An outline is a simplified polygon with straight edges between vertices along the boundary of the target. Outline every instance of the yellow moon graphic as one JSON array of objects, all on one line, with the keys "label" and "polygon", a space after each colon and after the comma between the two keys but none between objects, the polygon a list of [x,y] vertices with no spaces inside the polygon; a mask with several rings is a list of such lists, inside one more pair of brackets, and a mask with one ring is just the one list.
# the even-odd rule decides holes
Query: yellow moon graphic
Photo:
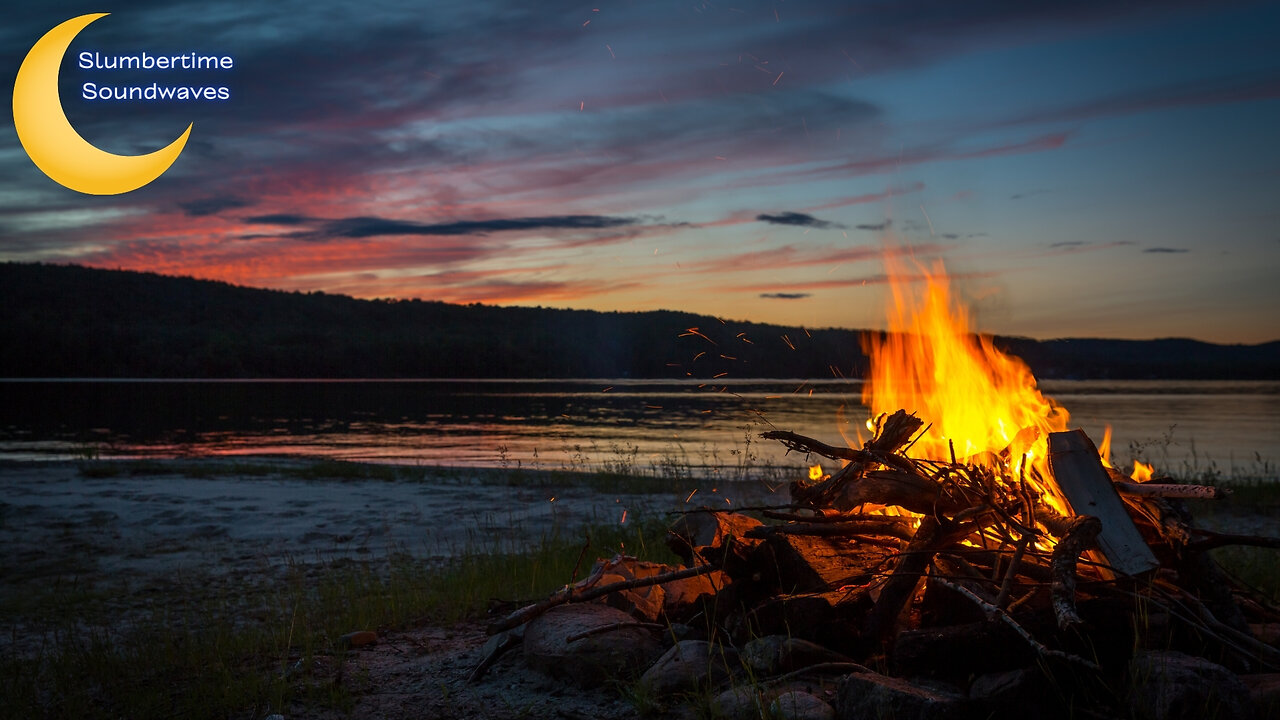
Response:
[{"label": "yellow moon graphic", "polygon": [[58,78],[62,59],[74,37],[88,25],[109,13],[83,15],[63,22],[44,35],[30,50],[18,71],[14,86],[13,109],[14,123],[20,142],[36,166],[52,179],[64,186],[85,194],[110,195],[125,193],[144,186],[164,173],[181,153],[192,129],[190,124],[180,137],[162,149],[143,155],[118,155],[101,150],[81,137],[66,118],[60,101]]}]

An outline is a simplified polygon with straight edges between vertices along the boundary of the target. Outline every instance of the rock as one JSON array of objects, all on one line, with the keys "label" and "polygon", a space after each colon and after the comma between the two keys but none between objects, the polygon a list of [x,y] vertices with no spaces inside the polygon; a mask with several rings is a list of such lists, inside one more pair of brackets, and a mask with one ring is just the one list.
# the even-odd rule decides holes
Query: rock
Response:
[{"label": "rock", "polygon": [[797,691],[791,691],[783,694],[774,699],[769,708],[770,712],[769,717],[779,720],[835,720],[836,716],[835,710],[828,703],[817,697],[808,693]]},{"label": "rock", "polygon": [[760,675],[777,675],[821,663],[842,662],[853,662],[850,658],[811,641],[780,635],[771,635],[751,640],[743,647],[742,654],[743,661]]},{"label": "rock", "polygon": [[689,566],[721,561],[727,541],[731,538],[742,538],[748,530],[763,524],[760,520],[742,514],[728,513],[695,512],[682,515],[670,527],[666,541],[669,548]]},{"label": "rock", "polygon": [[350,648],[356,648],[376,644],[378,641],[378,637],[375,631],[356,631],[345,634],[338,639],[338,643],[341,647]]},{"label": "rock", "polygon": [[767,717],[764,711],[770,699],[756,687],[748,685],[730,688],[721,693],[712,700],[713,716],[725,720],[757,720],[762,717]]},{"label": "rock", "polygon": [[264,720],[285,720],[285,716],[278,714],[273,714],[265,717]]},{"label": "rock", "polygon": [[672,694],[686,692],[718,683],[728,678],[738,663],[736,652],[731,649],[704,641],[686,640],[678,643],[671,648],[646,671],[639,681],[643,688],[657,697],[664,697]]},{"label": "rock", "polygon": [[997,717],[1022,715],[1042,717],[1052,717],[1057,714],[1047,707],[1043,712],[1038,711],[1050,697],[1044,675],[1031,668],[1025,668],[981,675],[972,682],[969,689],[969,697],[982,708],[981,716],[992,715]]},{"label": "rock", "polygon": [[1133,716],[1150,720],[1197,720],[1210,717],[1220,720],[1245,720],[1255,717],[1249,691],[1243,682],[1227,669],[1210,661],[1175,651],[1144,651],[1136,656],[1130,664],[1130,685],[1127,702]]},{"label": "rock", "polygon": [[635,621],[629,614],[599,603],[578,603],[558,606],[528,623],[524,632],[523,651],[526,662],[530,667],[553,677],[567,679],[583,687],[596,686],[607,680],[633,676],[646,667],[661,653],[661,646],[648,630],[634,627],[618,627],[569,642],[569,638],[591,629]]},{"label": "rock", "polygon": [[677,621],[686,619],[699,610],[698,603],[705,596],[714,597],[729,581],[726,574],[718,570],[707,574],[661,584],[664,594],[663,614],[669,619]]},{"label": "rock", "polygon": [[835,715],[842,720],[874,720],[878,718],[892,718],[896,720],[968,720],[971,706],[968,699],[956,693],[914,685],[908,681],[872,673],[855,673],[846,677],[839,685]]},{"label": "rock", "polygon": [[1240,680],[1245,683],[1259,718],[1269,718],[1280,717],[1280,674],[1273,673],[1253,674],[1240,676]]}]

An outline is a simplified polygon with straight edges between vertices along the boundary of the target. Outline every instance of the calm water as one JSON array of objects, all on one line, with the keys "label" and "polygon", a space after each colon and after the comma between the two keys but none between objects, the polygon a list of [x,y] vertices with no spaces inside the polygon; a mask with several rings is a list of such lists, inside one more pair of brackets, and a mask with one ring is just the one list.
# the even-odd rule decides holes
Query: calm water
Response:
[{"label": "calm water", "polygon": [[[583,469],[622,465],[641,472],[668,464],[709,467],[799,462],[754,436],[767,428],[789,429],[837,444],[867,419],[857,381],[734,381],[712,386],[680,381],[462,381],[188,381],[12,381],[0,383],[0,459],[21,460],[83,457],[89,453],[109,457],[283,454],[356,460],[471,466],[511,466]],[[1273,478],[1280,455],[1280,382],[1188,381],[1062,381],[1043,383],[1042,390],[1070,410],[1073,423],[1100,442],[1105,424],[1114,427],[1113,452],[1120,463],[1136,456],[1177,472],[1217,470]]]}]

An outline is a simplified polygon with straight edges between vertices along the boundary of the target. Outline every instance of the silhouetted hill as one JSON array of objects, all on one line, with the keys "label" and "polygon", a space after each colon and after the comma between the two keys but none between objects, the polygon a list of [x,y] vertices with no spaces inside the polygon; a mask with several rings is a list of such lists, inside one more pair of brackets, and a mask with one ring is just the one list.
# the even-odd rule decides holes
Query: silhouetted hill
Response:
[{"label": "silhouetted hill", "polygon": [[[817,330],[719,320],[694,314],[665,311],[630,313],[460,305],[413,300],[368,301],[321,293],[306,294],[238,287],[219,282],[71,266],[0,263],[0,377],[144,377],[167,378],[261,377],[498,377],[525,378],[694,377],[832,377],[833,370],[847,376],[861,376],[867,368],[856,330]],[[1086,339],[1039,341],[1023,338],[997,338],[997,344],[1026,359],[1038,377],[1143,378],[1275,378],[1280,367],[1280,342],[1251,346],[1222,346],[1190,340],[1133,341]]]}]

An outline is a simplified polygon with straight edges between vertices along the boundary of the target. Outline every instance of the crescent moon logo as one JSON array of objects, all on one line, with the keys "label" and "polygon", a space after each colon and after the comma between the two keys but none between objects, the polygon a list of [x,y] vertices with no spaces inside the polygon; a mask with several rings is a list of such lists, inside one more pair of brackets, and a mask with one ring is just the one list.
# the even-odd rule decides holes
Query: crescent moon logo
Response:
[{"label": "crescent moon logo", "polygon": [[63,22],[44,35],[30,50],[18,71],[14,86],[13,105],[14,124],[21,144],[36,166],[53,180],[66,187],[85,194],[110,195],[125,193],[146,185],[164,173],[181,153],[190,134],[192,125],[166,147],[151,153],[140,155],[118,155],[101,150],[81,137],[65,116],[58,91],[58,79],[61,62],[71,42],[82,29],[109,13],[83,15]]}]

